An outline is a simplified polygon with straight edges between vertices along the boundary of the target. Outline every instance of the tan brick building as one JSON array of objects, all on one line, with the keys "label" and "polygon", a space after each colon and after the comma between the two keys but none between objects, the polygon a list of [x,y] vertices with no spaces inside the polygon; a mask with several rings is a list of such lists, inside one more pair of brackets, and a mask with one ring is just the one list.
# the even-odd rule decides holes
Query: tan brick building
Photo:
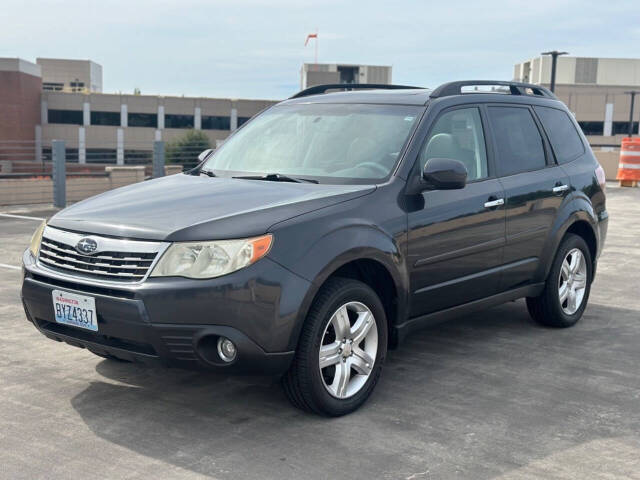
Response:
[{"label": "tan brick building", "polygon": [[[20,59],[0,58],[0,160],[40,160],[48,157],[52,140],[64,140],[67,148],[67,160],[80,163],[111,163],[120,165],[146,163],[150,161],[154,140],[171,141],[183,135],[190,129],[201,130],[214,146],[254,115],[276,102],[271,100],[252,100],[100,93],[102,89],[102,67],[89,60],[37,59],[37,64]],[[19,139],[32,142],[31,150],[21,156],[10,155],[6,148]]]},{"label": "tan brick building", "polygon": [[40,67],[29,62],[16,58],[0,58],[0,142],[21,141],[35,141],[35,126],[40,120],[40,94],[42,87]]}]

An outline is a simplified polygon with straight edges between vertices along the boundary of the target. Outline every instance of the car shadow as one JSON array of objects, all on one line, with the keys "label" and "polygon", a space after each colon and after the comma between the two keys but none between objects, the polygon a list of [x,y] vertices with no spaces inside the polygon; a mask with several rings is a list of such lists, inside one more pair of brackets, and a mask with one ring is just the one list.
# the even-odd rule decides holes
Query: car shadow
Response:
[{"label": "car shadow", "polygon": [[[602,415],[608,415],[605,423],[619,434],[640,430],[640,414],[634,406],[640,389],[639,352],[640,333],[634,325],[639,312],[595,305],[589,307],[583,320],[573,329],[558,330],[541,327],[531,321],[521,300],[431,327],[414,334],[399,349],[389,353],[381,380],[369,402],[356,413],[337,419],[325,419],[298,411],[287,402],[277,379],[256,377],[229,377],[215,373],[153,368],[102,360],[95,369],[106,380],[93,382],[70,402],[94,435],[133,451],[202,474],[225,478],[280,478],[287,476],[312,478],[401,477],[427,468],[437,479],[462,472],[461,478],[489,478],[550,454],[560,445],[565,449],[603,435]],[[620,379],[613,372],[625,372],[627,385],[621,388]],[[612,398],[605,393],[615,390],[618,397]]]}]

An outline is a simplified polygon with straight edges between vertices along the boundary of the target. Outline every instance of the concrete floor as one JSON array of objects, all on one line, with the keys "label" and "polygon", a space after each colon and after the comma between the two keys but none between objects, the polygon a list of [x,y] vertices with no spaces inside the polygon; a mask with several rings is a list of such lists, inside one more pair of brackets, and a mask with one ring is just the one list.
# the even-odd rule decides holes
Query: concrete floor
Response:
[{"label": "concrete floor", "polygon": [[[19,300],[20,271],[0,266],[0,479],[80,478],[85,479],[309,478],[492,479],[640,479],[640,189],[621,189],[611,185],[608,189],[610,220],[609,235],[585,317],[576,327],[565,330],[546,329],[533,324],[520,300],[417,333],[399,350],[391,353],[373,397],[360,411],[346,417],[328,420],[301,413],[288,404],[277,382],[267,379],[237,378],[175,370],[161,370],[103,360],[88,352],[44,339],[25,319]],[[0,216],[0,264],[16,266],[37,221]],[[20,213],[44,217],[51,212],[31,210]]]}]

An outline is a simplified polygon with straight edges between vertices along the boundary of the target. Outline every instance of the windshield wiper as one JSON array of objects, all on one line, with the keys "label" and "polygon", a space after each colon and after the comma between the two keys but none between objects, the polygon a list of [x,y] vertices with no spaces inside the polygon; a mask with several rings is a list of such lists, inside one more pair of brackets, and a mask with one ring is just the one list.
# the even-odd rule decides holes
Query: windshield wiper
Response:
[{"label": "windshield wiper", "polygon": [[199,173],[200,174],[204,174],[210,177],[216,177],[217,175],[212,171],[201,169]]},{"label": "windshield wiper", "polygon": [[304,178],[294,177],[289,176],[276,173],[272,173],[264,175],[237,176],[231,178],[239,179],[262,180],[269,181],[290,182],[301,183],[305,182],[317,184],[319,183],[317,180]]}]

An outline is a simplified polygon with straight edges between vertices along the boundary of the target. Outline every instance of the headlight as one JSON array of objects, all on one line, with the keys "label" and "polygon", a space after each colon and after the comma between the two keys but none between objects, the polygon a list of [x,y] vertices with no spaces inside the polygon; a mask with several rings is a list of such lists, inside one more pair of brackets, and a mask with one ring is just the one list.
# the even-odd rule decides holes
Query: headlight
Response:
[{"label": "headlight", "polygon": [[207,242],[182,242],[172,244],[163,255],[151,273],[151,277],[172,276],[179,276],[198,279],[219,277],[248,266],[252,264],[267,254],[272,244],[272,234],[262,236],[248,239],[211,241]]},{"label": "headlight", "polygon": [[34,233],[31,238],[29,249],[33,256],[37,257],[40,245],[44,230],[46,226],[46,220],[44,220],[39,226]]}]

